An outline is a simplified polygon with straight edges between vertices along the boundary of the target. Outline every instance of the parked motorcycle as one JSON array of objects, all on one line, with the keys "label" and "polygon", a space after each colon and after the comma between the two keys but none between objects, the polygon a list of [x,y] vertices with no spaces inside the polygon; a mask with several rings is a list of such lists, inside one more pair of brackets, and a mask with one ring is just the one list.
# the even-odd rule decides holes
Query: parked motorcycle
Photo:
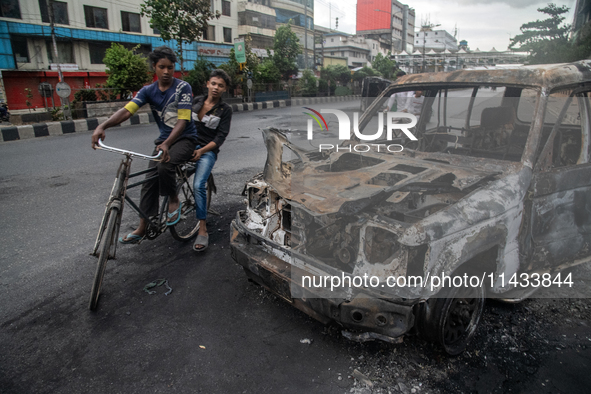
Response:
[{"label": "parked motorcycle", "polygon": [[8,107],[6,103],[0,103],[0,120],[3,121],[9,122],[10,117],[10,113],[8,111]]}]

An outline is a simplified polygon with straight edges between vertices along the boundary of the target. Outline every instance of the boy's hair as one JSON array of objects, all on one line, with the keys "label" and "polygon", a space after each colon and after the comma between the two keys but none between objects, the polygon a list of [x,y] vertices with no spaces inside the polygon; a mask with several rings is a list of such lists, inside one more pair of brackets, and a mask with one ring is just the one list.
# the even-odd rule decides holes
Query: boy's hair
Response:
[{"label": "boy's hair", "polygon": [[224,70],[220,69],[214,69],[210,74],[208,81],[213,77],[217,77],[223,79],[228,87],[230,86],[231,81],[230,77]]},{"label": "boy's hair", "polygon": [[177,58],[175,53],[170,47],[166,46],[161,46],[154,49],[154,51],[149,54],[149,59],[151,64],[156,64],[160,59],[166,58],[173,63],[177,63]]}]

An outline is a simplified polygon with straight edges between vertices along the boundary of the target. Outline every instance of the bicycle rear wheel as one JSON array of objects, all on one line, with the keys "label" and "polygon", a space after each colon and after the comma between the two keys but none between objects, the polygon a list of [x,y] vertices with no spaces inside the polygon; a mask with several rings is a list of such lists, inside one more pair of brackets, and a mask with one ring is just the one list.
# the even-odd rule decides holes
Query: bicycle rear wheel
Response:
[{"label": "bicycle rear wheel", "polygon": [[[185,242],[195,237],[199,229],[200,222],[196,217],[196,205],[194,195],[193,182],[194,174],[189,177],[184,179],[179,188],[178,194],[181,202],[182,202],[181,217],[180,221],[175,225],[170,228],[172,236],[178,241]],[[207,209],[209,209],[212,191],[208,181],[207,194]]]},{"label": "bicycle rear wheel", "polygon": [[98,261],[93,283],[89,304],[89,309],[92,310],[96,309],[103,279],[106,268],[106,264],[109,257],[111,246],[116,235],[115,228],[118,221],[118,216],[119,212],[115,209],[111,209],[109,212],[109,217],[102,237],[100,246],[98,249]]}]

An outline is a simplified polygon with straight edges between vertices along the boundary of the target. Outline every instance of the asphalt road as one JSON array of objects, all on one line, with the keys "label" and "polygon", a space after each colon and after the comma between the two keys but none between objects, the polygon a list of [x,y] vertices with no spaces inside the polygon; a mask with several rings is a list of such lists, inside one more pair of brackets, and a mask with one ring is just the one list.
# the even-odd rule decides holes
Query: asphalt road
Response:
[{"label": "asphalt road", "polygon": [[[370,391],[350,377],[356,368],[377,383],[373,392],[431,393],[457,391],[500,392],[508,387],[518,391],[540,392],[553,387],[555,392],[582,392],[590,385],[588,370],[590,364],[587,300],[555,313],[546,301],[533,300],[524,306],[487,306],[489,317],[475,342],[475,348],[455,359],[449,359],[432,346],[410,336],[403,345],[355,344],[341,337],[336,329],[323,326],[247,280],[241,268],[231,259],[229,249],[229,224],[243,204],[241,193],[245,181],[262,170],[266,155],[260,129],[268,126],[289,127],[291,108],[235,113],[231,132],[214,170],[218,189],[212,207],[221,214],[209,219],[211,246],[205,254],[195,254],[190,245],[177,242],[168,233],[136,246],[119,246],[116,261],[109,261],[97,312],[86,309],[97,259],[89,256],[120,157],[115,154],[90,149],[90,132],[0,144],[0,293],[1,297],[0,320],[0,393],[170,392],[241,393],[337,393]],[[158,129],[154,125],[119,128],[107,131],[107,144],[141,152],[150,152]],[[505,341],[512,338],[542,350],[527,376],[515,375],[513,344]],[[174,291],[166,297],[162,287],[152,296],[143,291],[145,284],[165,277]],[[127,208],[121,232],[130,231],[136,220]],[[543,327],[527,325],[527,332],[521,337],[509,329],[539,320]],[[337,109],[354,108],[352,101],[330,105]],[[560,326],[550,335],[544,329],[554,323]],[[143,169],[147,163],[136,159],[134,169]],[[573,338],[566,317],[577,327]],[[472,362],[477,355],[488,362]],[[529,344],[528,336],[542,339]]]},{"label": "asphalt road", "polygon": [[[119,246],[116,261],[109,262],[97,312],[86,309],[97,259],[89,256],[120,157],[116,154],[90,149],[90,132],[0,144],[0,257],[1,327],[0,392],[164,392],[311,392],[340,393],[351,383],[346,380],[338,381],[338,374],[347,375],[349,356],[323,334],[324,327],[247,281],[241,267],[234,263],[229,254],[229,224],[245,198],[240,195],[245,181],[262,170],[266,155],[260,129],[269,126],[287,126],[291,109],[276,109],[235,114],[231,131],[214,170],[218,188],[212,207],[222,215],[210,218],[211,246],[204,255],[193,252],[190,245],[177,242],[168,233],[138,246]],[[105,143],[148,154],[158,129],[152,125],[109,129]],[[147,283],[165,277],[174,291],[168,297],[160,287],[157,295],[149,295],[142,290]],[[135,221],[129,208],[125,213],[121,232],[130,230]],[[136,159],[133,169],[142,169],[147,163]],[[304,338],[313,339],[313,345],[299,343]],[[335,108],[345,108],[349,103],[337,103]]]}]

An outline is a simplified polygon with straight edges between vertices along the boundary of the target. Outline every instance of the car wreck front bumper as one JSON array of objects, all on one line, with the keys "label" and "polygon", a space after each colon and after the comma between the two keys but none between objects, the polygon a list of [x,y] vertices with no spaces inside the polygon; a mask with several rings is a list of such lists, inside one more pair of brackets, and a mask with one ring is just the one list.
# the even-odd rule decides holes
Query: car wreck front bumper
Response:
[{"label": "car wreck front bumper", "polygon": [[390,300],[374,297],[360,289],[353,292],[350,298],[327,298],[319,295],[314,288],[304,287],[292,279],[312,274],[270,253],[266,249],[271,248],[283,253],[287,256],[292,253],[274,242],[262,237],[249,229],[242,223],[240,211],[232,222],[230,246],[233,259],[243,267],[248,277],[285,300],[303,312],[325,324],[333,321],[344,327],[361,333],[343,333],[350,339],[360,341],[377,339],[389,342],[400,342],[403,335],[413,327],[415,319],[414,309],[419,300]]}]

